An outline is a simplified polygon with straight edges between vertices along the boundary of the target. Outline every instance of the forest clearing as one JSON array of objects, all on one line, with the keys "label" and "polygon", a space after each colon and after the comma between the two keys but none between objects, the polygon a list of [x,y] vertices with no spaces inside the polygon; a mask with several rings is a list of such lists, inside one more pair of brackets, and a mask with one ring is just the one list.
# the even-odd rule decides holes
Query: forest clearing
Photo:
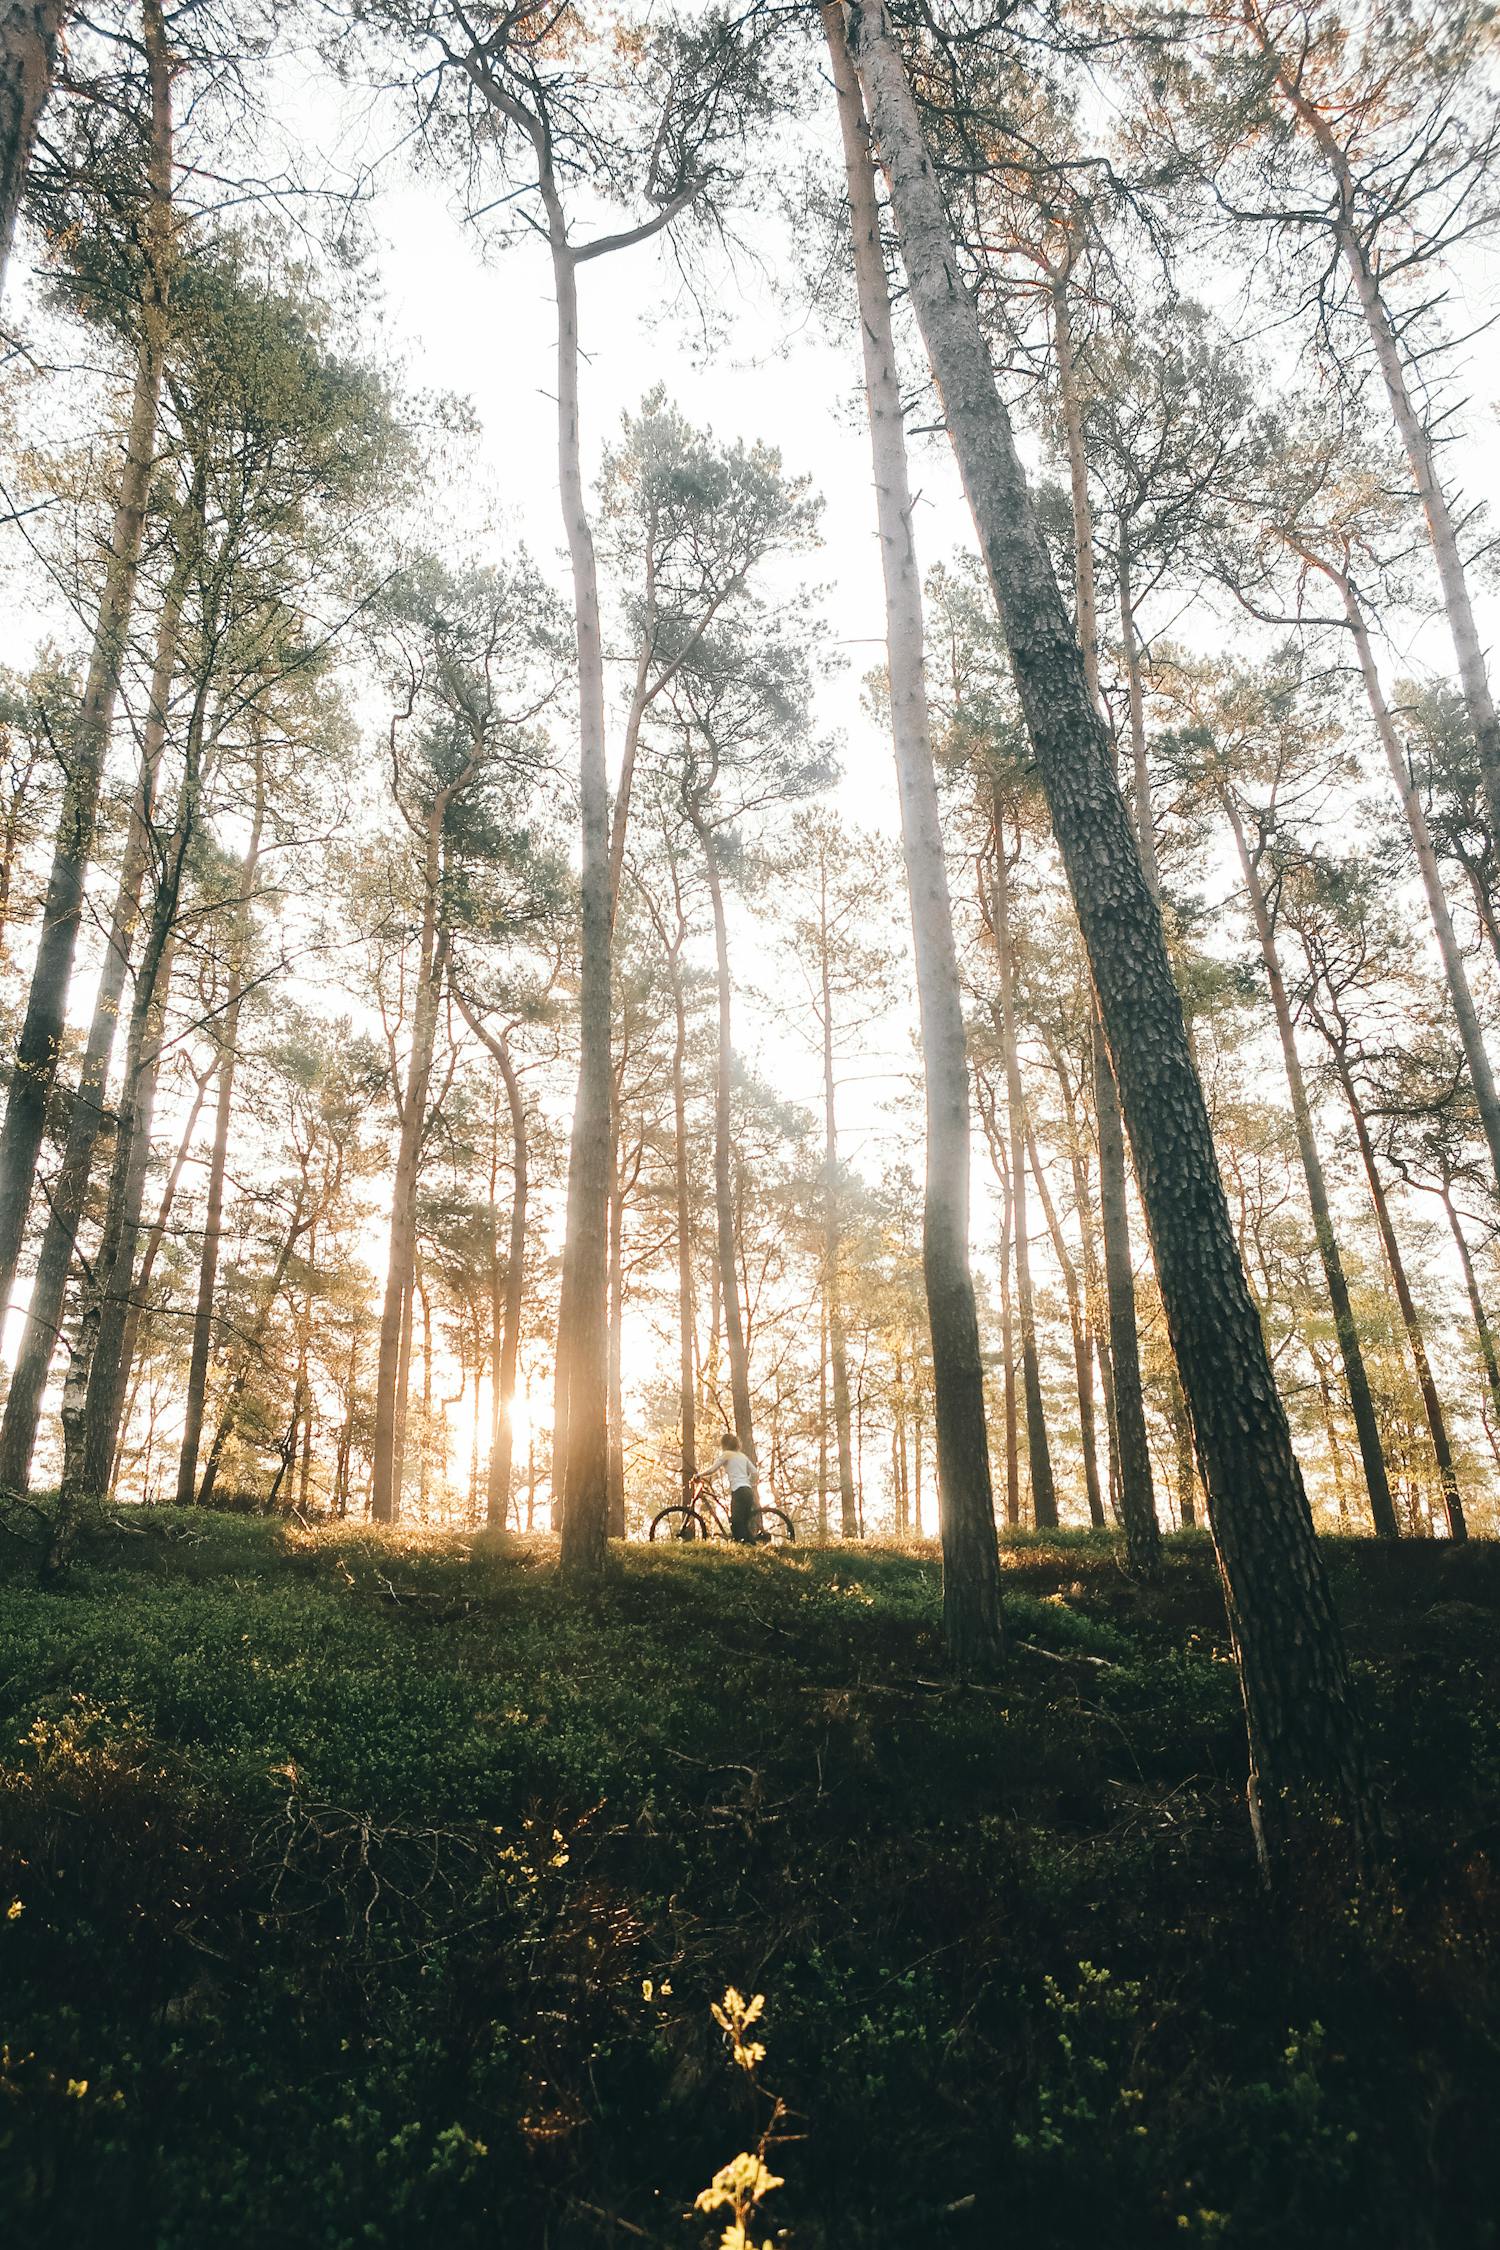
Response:
[{"label": "forest clearing", "polygon": [[0,1721],[0,2182],[36,2242],[789,2244],[931,2242],[1487,2245],[1500,2238],[1500,1701],[1500,724],[1495,705],[1500,15],[1478,0],[102,0],[0,0]]}]

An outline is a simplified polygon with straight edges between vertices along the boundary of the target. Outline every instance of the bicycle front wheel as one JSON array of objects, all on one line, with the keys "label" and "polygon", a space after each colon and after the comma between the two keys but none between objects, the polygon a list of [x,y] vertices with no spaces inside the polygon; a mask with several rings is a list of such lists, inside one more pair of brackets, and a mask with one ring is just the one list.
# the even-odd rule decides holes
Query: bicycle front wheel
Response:
[{"label": "bicycle front wheel", "polygon": [[710,1536],[709,1526],[695,1509],[679,1504],[660,1511],[650,1524],[649,1541],[674,1539],[688,1541],[705,1539]]}]

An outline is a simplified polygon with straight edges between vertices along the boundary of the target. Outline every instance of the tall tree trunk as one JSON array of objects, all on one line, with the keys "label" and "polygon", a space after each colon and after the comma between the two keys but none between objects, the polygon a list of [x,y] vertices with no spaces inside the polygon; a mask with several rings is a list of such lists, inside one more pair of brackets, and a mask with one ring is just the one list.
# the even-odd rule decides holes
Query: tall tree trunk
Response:
[{"label": "tall tree trunk", "polygon": [[211,1151],[185,1403],[185,1417],[177,1471],[176,1504],[192,1506],[198,1486],[198,1459],[204,1417],[221,1243],[230,1123],[239,1052],[239,1024],[252,924],[252,902],[263,834],[266,796],[264,751],[257,748],[255,802],[251,832],[241,869],[240,894],[232,932],[225,1007],[219,1030],[220,1060],[216,1093],[215,1130]]},{"label": "tall tree trunk", "polygon": [[1033,1133],[1027,1128],[1027,1152],[1055,1255],[1063,1279],[1073,1345],[1079,1408],[1079,1431],[1090,1520],[1094,1528],[1104,1528],[1106,1519],[1098,1473],[1092,1355],[1084,1302],[1076,1268],[1071,1257],[1038,1154]]},{"label": "tall tree trunk", "polygon": [[686,1087],[687,1020],[681,970],[680,950],[685,931],[680,922],[677,938],[667,950],[674,1008],[674,1040],[672,1072],[678,1302],[680,1474],[683,1503],[687,1503],[696,1471],[696,1394],[695,1361],[696,1315],[692,1250],[692,1222]]},{"label": "tall tree trunk", "polygon": [[497,1386],[496,1440],[491,1455],[487,1496],[487,1514],[490,1524],[503,1527],[508,1514],[511,1493],[514,1433],[513,1425],[520,1343],[524,1310],[525,1258],[529,1212],[529,1135],[522,1087],[507,1043],[503,1041],[497,1057],[504,1080],[510,1115],[513,1157],[513,1185],[505,1283],[503,1336],[500,1353]]},{"label": "tall tree trunk", "polygon": [[820,974],[825,1142],[824,1151],[824,1270],[837,1450],[842,1536],[854,1537],[858,1526],[852,1459],[846,1328],[842,1303],[841,1234],[832,987],[829,957],[826,861],[820,868]]},{"label": "tall tree trunk", "polygon": [[1238,805],[1228,787],[1220,790],[1220,800],[1232,832],[1264,966],[1285,1067],[1298,1146],[1358,1440],[1373,1526],[1380,1537],[1396,1537],[1398,1526],[1359,1336],[1331,1215],[1330,1204],[1273,927],[1256,856],[1251,850]]},{"label": "tall tree trunk", "polygon": [[1131,556],[1127,540],[1122,539],[1118,557],[1119,599],[1123,657],[1125,663],[1131,747],[1133,809],[1143,871],[1153,897],[1160,903],[1161,887],[1147,745],[1141,660],[1131,584]]},{"label": "tall tree trunk", "polygon": [[[137,1300],[135,1266],[151,1145],[151,1130],[176,939],[177,919],[188,854],[198,832],[211,667],[202,666],[187,725],[176,821],[159,866],[149,932],[134,987],[120,1127],[112,1169],[105,1228],[110,1244],[109,1259],[100,1261],[102,1299],[88,1380],[84,1461],[85,1476],[92,1490],[104,1493],[111,1485],[130,1370],[125,1354],[125,1336],[135,1333],[129,1318]],[[213,640],[217,619],[211,614],[204,619],[206,642]]]},{"label": "tall tree trunk", "polygon": [[40,118],[52,88],[59,35],[70,10],[71,0],[7,0],[0,8],[0,292],[4,284],[20,203],[26,182]]},{"label": "tall tree trunk", "polygon": [[617,1131],[612,1137],[611,1186],[609,1216],[608,1471],[608,1536],[621,1539],[626,1535],[623,1406],[624,1229],[624,1184]]},{"label": "tall tree trunk", "polygon": [[1500,730],[1452,508],[1439,473],[1437,443],[1414,398],[1395,320],[1385,299],[1378,270],[1355,221],[1357,189],[1350,165],[1329,122],[1289,70],[1257,10],[1246,7],[1246,17],[1291,108],[1320,150],[1335,185],[1338,200],[1334,237],[1355,290],[1427,526],[1467,710],[1475,741],[1492,830],[1500,835]]},{"label": "tall tree trunk", "polygon": [[1346,1059],[1337,1048],[1333,1049],[1335,1069],[1348,1105],[1386,1259],[1413,1362],[1438,1474],[1450,1536],[1461,1541],[1468,1534],[1445,1417],[1432,1372],[1420,1319],[1413,1296],[1363,1108]]},{"label": "tall tree trunk", "polygon": [[748,1354],[745,1338],[732,1181],[732,994],[725,913],[715,838],[706,824],[699,822],[695,827],[704,857],[714,922],[718,1007],[718,1045],[716,1065],[714,1171],[719,1273],[721,1281],[725,1342],[729,1360],[734,1421],[740,1447],[751,1459],[755,1459]]},{"label": "tall tree trunk", "polygon": [[1369,1782],[1344,1645],[1262,1329],[1240,1260],[1162,927],[1055,579],[971,298],[964,283],[908,80],[881,0],[847,8],[856,62],[888,181],[914,304],[939,387],[1017,678],[1020,697],[1088,954],[1112,1068],[1129,1130],[1169,1329],[1193,1420],[1245,1701],[1250,1755],[1249,1800],[1259,1853],[1268,1866],[1278,1828],[1327,1792],[1363,1837],[1368,1827]]},{"label": "tall tree trunk", "polygon": [[398,1442],[398,1423],[402,1420],[407,1386],[402,1379],[403,1331],[416,1268],[418,1182],[442,986],[447,971],[448,933],[441,911],[443,803],[441,799],[428,819],[424,881],[424,905],[411,1044],[402,1102],[396,1171],[392,1189],[391,1230],[378,1350],[370,1514],[376,1521],[393,1522],[399,1512],[403,1447]]},{"label": "tall tree trunk", "polygon": [[825,1288],[820,1299],[818,1436],[818,1533],[820,1542],[827,1544],[830,1528],[829,1495],[828,1399],[828,1346],[827,1293]]},{"label": "tall tree trunk", "polygon": [[189,564],[184,554],[174,567],[159,619],[149,705],[143,730],[139,797],[132,813],[90,1028],[71,1109],[63,1160],[49,1195],[49,1210],[20,1347],[0,1429],[0,1488],[26,1490],[42,1402],[61,1323],[67,1281],[97,1146],[131,946],[141,908],[171,687],[175,668]]},{"label": "tall tree trunk", "polygon": [[926,1167],[922,1260],[932,1342],[946,1646],[959,1670],[992,1668],[1003,1656],[1004,1632],[977,1313],[969,1261],[969,1089],[965,1038],[923,666],[924,630],[899,382],[869,135],[846,39],[846,12],[835,3],[823,9],[845,156],[885,596],[891,719],[912,925],[926,1096]]},{"label": "tall tree trunk", "polygon": [[144,0],[144,28],[151,92],[151,118],[145,230],[147,252],[133,398],[88,675],[71,752],[23,1025],[14,1055],[4,1126],[0,1131],[0,1315],[10,1303],[51,1093],[63,1042],[67,1000],[95,835],[100,792],[129,637],[156,445],[156,424],[166,353],[171,231],[172,159],[171,74],[160,0]]},{"label": "tall tree trunk", "polygon": [[[1094,1090],[1100,1158],[1100,1209],[1105,1258],[1109,1346],[1106,1365],[1101,1352],[1111,1460],[1111,1487],[1126,1529],[1131,1569],[1152,1576],[1160,1564],[1153,1479],[1145,1422],[1136,1315],[1123,1132],[1116,1087],[1108,1069],[1094,1070]],[[1102,724],[1107,721],[1099,679],[1094,521],[1072,335],[1069,274],[1066,268],[1053,274],[1052,293],[1059,399],[1067,446],[1077,575],[1076,621],[1087,694]],[[1150,859],[1143,844],[1143,868],[1154,897],[1159,895],[1141,703],[1138,653],[1127,572],[1121,571],[1122,621],[1126,621],[1126,655],[1139,834],[1150,837]],[[1095,1059],[1105,1048],[1095,1000]]]},{"label": "tall tree trunk", "polygon": [[595,555],[584,491],[580,441],[577,267],[547,154],[543,155],[541,179],[557,296],[558,432],[560,496],[572,572],[579,695],[581,866],[581,941],[579,979],[579,1076],[570,1147],[565,1238],[557,1334],[554,1430],[554,1495],[561,1495],[561,1568],[578,1581],[597,1577],[604,1567],[608,1532],[608,1216],[612,1129],[610,808],[606,758],[604,667]]},{"label": "tall tree trunk", "polygon": [[1010,883],[1001,809],[997,801],[993,809],[992,830],[995,845],[994,930],[998,951],[1000,1025],[1007,1094],[1007,1111],[1014,1212],[1016,1278],[1026,1412],[1028,1464],[1034,1526],[1039,1529],[1057,1527],[1058,1515],[1040,1379],[1030,1264],[1030,1242],[1026,1187],[1026,1123],[1016,1024],[1016,979],[1010,915]]}]

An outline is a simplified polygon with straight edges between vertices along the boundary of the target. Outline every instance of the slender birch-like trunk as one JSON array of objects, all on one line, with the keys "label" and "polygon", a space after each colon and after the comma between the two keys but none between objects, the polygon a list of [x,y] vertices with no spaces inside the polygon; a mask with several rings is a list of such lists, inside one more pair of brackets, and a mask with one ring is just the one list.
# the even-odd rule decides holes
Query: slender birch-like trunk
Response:
[{"label": "slender birch-like trunk", "polygon": [[133,396],[88,673],[71,752],[24,1019],[14,1055],[4,1124],[0,1131],[0,1316],[11,1300],[51,1092],[63,1044],[67,1001],[96,831],[100,792],[129,640],[156,446],[157,417],[166,358],[172,238],[173,138],[171,72],[161,0],[144,0],[143,21],[151,103],[144,221],[145,265]]},{"label": "slender birch-like trunk", "polygon": [[703,852],[714,923],[718,1008],[718,1050],[716,1059],[714,1176],[719,1270],[721,1281],[725,1345],[729,1360],[734,1422],[741,1449],[754,1461],[753,1420],[738,1255],[738,1244],[732,1181],[732,992],[722,884],[713,832],[701,821],[694,826]]},{"label": "slender birch-like trunk", "polygon": [[869,134],[846,36],[846,12],[835,3],[823,9],[844,150],[885,594],[891,719],[912,925],[926,1096],[926,1176],[924,1196],[923,1263],[932,1343],[941,1538],[944,1558],[944,1629],[949,1658],[960,1670],[992,1668],[1004,1654],[1004,1629],[977,1313],[969,1259],[969,1090],[966,1046],[923,666],[923,619],[900,391]]},{"label": "slender birch-like trunk", "polygon": [[1078,643],[1062,603],[975,310],[961,272],[909,82],[882,0],[846,6],[853,51],[890,192],[916,313],[937,381],[1015,670],[1020,698],[1081,928],[1140,1184],[1170,1336],[1190,1406],[1245,1701],[1250,1756],[1249,1801],[1259,1854],[1267,1867],[1281,1828],[1326,1797],[1350,1819],[1357,1841],[1369,1831],[1370,1784],[1344,1644],[1261,1324],[1240,1259],[1160,919],[1086,683]]},{"label": "slender birch-like trunk", "polygon": [[857,1535],[858,1522],[854,1486],[846,1327],[842,1303],[841,1234],[832,987],[829,953],[826,862],[820,866],[820,976],[825,1143],[824,1154],[824,1262],[829,1344],[836,1435],[842,1535],[847,1538]]},{"label": "slender birch-like trunk", "polygon": [[1226,786],[1218,794],[1233,836],[1269,988],[1291,1100],[1296,1137],[1358,1440],[1373,1527],[1380,1537],[1396,1537],[1399,1530],[1360,1341],[1333,1224],[1329,1199],[1273,926],[1255,854],[1251,850],[1237,802]]}]

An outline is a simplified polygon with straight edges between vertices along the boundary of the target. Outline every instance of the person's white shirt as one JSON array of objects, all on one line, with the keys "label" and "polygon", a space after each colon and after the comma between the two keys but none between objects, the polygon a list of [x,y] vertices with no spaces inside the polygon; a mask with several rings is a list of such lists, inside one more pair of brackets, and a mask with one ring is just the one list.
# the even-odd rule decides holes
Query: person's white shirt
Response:
[{"label": "person's white shirt", "polygon": [[754,1493],[758,1492],[759,1473],[754,1463],[742,1451],[721,1449],[713,1466],[715,1472],[722,1468],[726,1471],[728,1485],[731,1492],[748,1487]]}]

